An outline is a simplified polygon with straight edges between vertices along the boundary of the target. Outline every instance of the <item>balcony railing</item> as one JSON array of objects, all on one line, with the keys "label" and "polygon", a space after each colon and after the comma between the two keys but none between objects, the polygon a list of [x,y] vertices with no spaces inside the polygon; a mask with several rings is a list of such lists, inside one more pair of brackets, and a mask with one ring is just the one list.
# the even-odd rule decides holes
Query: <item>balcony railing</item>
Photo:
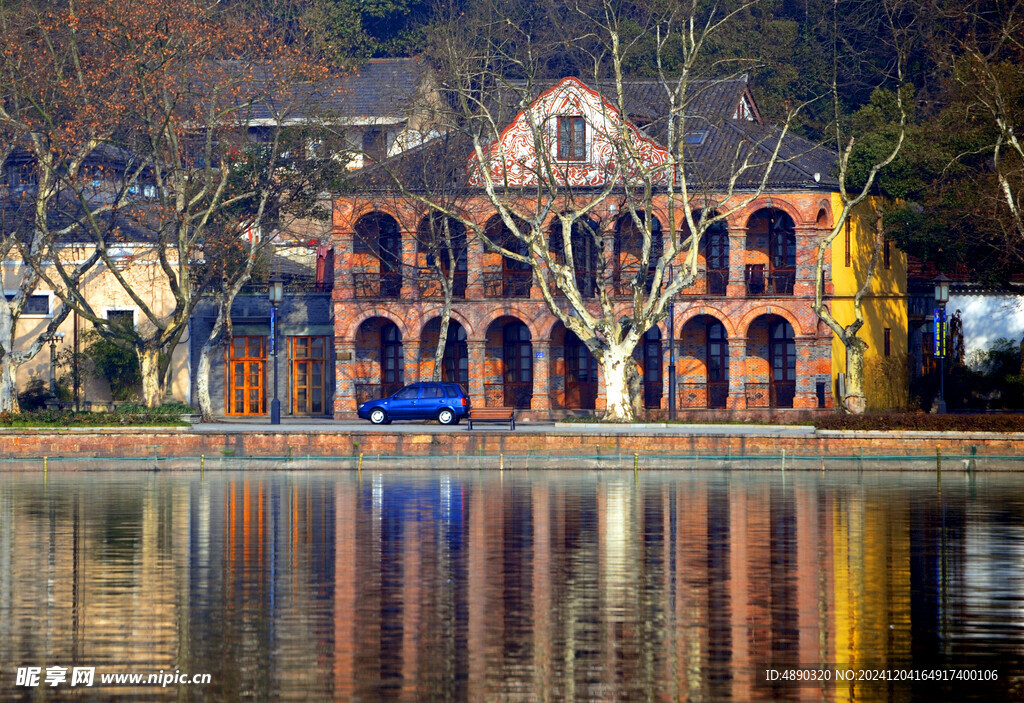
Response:
[{"label": "balcony railing", "polygon": [[[613,272],[613,289],[615,295],[623,297],[632,297],[634,292],[634,283],[639,272],[639,268],[635,266],[626,266],[618,269]],[[644,282],[644,290],[645,294],[650,293],[652,286],[654,274],[654,270],[651,268]]]},{"label": "balcony railing", "polygon": [[729,388],[728,380],[700,383],[683,383],[678,385],[678,406],[682,408],[726,408]]},{"label": "balcony railing", "polygon": [[402,282],[402,278],[400,272],[353,272],[353,283],[355,298],[383,298],[396,299],[400,297]]},{"label": "balcony railing", "polygon": [[492,383],[484,385],[485,401],[485,407],[512,407],[526,409],[531,408],[532,390],[532,383],[512,382]]},{"label": "balcony railing", "polygon": [[403,387],[403,383],[398,382],[392,383],[359,383],[355,384],[355,399],[357,405],[372,400],[388,397],[398,391]]},{"label": "balcony railing", "polygon": [[796,381],[780,381],[765,383],[745,383],[746,404],[748,408],[792,408],[794,402]]},{"label": "balcony railing", "polygon": [[[421,298],[443,298],[443,286],[439,277],[441,274],[435,269],[427,267],[418,269],[415,275],[415,281]],[[454,298],[465,298],[467,282],[467,273],[463,271],[456,271],[452,280],[453,289],[452,294]]]},{"label": "balcony railing", "polygon": [[745,273],[747,295],[752,297],[769,296],[792,296],[795,280],[795,269],[772,269],[766,273],[763,265],[747,265]]},{"label": "balcony railing", "polygon": [[483,274],[484,296],[491,298],[529,298],[530,290],[532,283],[532,271],[526,271],[488,271]]},{"label": "balcony railing", "polygon": [[727,291],[728,277],[728,271],[724,270],[707,270],[707,295],[725,295]]}]

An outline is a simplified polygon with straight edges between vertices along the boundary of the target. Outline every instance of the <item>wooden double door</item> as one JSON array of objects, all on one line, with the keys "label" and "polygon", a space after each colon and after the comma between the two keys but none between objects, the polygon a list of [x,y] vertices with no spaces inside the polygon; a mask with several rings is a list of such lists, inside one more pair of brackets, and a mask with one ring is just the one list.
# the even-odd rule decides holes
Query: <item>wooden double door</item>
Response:
[{"label": "wooden double door", "polygon": [[328,338],[321,336],[294,336],[289,338],[290,344],[292,404],[292,413],[296,415],[322,415],[326,413],[328,360]]},{"label": "wooden double door", "polygon": [[[231,339],[226,358],[227,374],[225,413],[229,415],[262,415],[267,413],[267,398],[272,395],[270,361],[268,357],[268,336],[237,336]],[[328,336],[292,336],[287,338],[288,360],[279,359],[279,371],[290,370],[288,383],[282,385],[291,389],[291,415],[322,415],[327,413],[328,389]]]}]

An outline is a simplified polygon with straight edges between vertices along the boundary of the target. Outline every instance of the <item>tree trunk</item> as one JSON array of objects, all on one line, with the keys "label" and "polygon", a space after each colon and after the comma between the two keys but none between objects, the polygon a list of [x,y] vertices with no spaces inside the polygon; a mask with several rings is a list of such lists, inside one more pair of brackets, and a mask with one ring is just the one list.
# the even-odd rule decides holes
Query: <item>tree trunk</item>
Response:
[{"label": "tree trunk", "polygon": [[143,401],[146,407],[151,408],[158,407],[161,403],[163,397],[158,348],[146,348],[140,351],[140,368],[143,396]]},{"label": "tree trunk", "polygon": [[866,410],[866,398],[864,392],[864,360],[867,344],[857,336],[850,336],[846,344],[847,353],[846,382],[846,394],[843,400],[846,411],[855,414],[863,414]]},{"label": "tree trunk", "polygon": [[17,366],[14,362],[12,355],[4,353],[0,358],[0,412],[19,413],[20,409],[17,392],[16,377]]},{"label": "tree trunk", "polygon": [[447,296],[441,312],[439,335],[434,357],[434,365],[432,377],[432,382],[442,381],[443,361],[444,355],[450,323],[451,311],[451,300]]},{"label": "tree trunk", "polygon": [[633,422],[636,418],[635,398],[631,392],[631,385],[635,385],[630,377],[636,377],[636,365],[632,355],[632,349],[625,349],[624,344],[604,350],[599,360],[604,376],[606,399],[606,410],[602,420],[609,422]]},{"label": "tree trunk", "polygon": [[214,345],[208,340],[203,346],[197,367],[196,386],[196,395],[202,422],[213,422],[213,411],[210,393],[210,374],[211,362],[210,357]]},{"label": "tree trunk", "polygon": [[221,332],[224,328],[227,315],[226,310],[230,309],[230,302],[227,306],[223,305],[218,306],[218,315],[207,339],[201,349],[196,378],[196,393],[200,414],[203,422],[213,422],[213,409],[210,394],[210,373],[213,363],[212,359],[213,351],[220,346]]}]

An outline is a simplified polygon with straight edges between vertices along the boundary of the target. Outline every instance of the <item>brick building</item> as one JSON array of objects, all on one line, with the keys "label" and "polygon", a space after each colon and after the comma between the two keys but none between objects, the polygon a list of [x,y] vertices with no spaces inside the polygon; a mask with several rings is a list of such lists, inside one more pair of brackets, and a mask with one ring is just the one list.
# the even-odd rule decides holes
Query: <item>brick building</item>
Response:
[{"label": "brick building", "polygon": [[[698,256],[701,275],[673,301],[672,322],[678,409],[681,413],[732,412],[749,415],[833,407],[838,364],[834,364],[833,335],[813,313],[817,243],[831,228],[839,208],[832,153],[790,135],[761,193],[705,234]],[[440,162],[465,164],[457,190],[460,217],[481,227],[492,241],[518,246],[485,194],[466,145],[440,139],[404,157],[421,159],[404,195],[369,172],[357,193],[336,198],[334,208],[335,285],[333,295],[336,366],[334,417],[352,417],[358,403],[431,376],[442,308],[440,288],[428,272],[430,252],[424,252],[423,235],[437,219],[411,196],[432,148]],[[605,399],[602,371],[587,348],[549,309],[530,267],[489,249],[460,222],[450,220],[454,302],[441,375],[466,386],[476,405],[513,405],[538,418],[603,410]],[[541,91],[530,110],[552,119],[553,158],[573,161],[567,171],[578,189],[600,190],[601,121],[618,118],[618,111],[597,92],[572,77]],[[604,201],[587,215],[599,236],[576,243],[575,279],[583,297],[596,301],[601,288],[626,312],[632,306],[639,256],[632,219],[613,187]],[[764,145],[776,132],[762,121],[744,78],[711,84],[695,103],[702,128],[685,134],[688,152],[697,162],[722,162],[740,141]],[[668,409],[670,361],[668,338],[670,327],[667,320],[648,331],[633,355],[642,371],[644,404],[655,417]],[[658,143],[661,118],[657,84],[632,83],[625,118],[639,148],[655,163],[664,149]],[[524,119],[521,111],[501,134],[505,155],[520,149],[508,176],[528,200],[537,170],[529,167],[531,140],[516,132]],[[661,229],[685,230],[683,208],[670,208],[667,194],[651,198],[652,248],[660,246]],[[893,334],[905,336],[905,305],[899,275],[883,273],[868,308],[877,300],[902,301],[904,324],[888,323]],[[759,175],[733,193],[736,203],[750,196]],[[849,237],[833,246],[833,258],[854,249]],[[853,240],[871,233],[856,217]],[[828,266],[825,291],[835,294]],[[548,236],[561,238],[561,228],[552,225]]]}]

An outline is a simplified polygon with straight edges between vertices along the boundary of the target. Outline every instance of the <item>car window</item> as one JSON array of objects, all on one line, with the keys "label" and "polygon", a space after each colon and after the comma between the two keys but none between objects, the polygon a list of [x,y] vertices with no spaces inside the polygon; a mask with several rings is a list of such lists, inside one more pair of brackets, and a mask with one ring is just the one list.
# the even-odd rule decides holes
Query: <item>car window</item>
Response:
[{"label": "car window", "polygon": [[445,384],[444,386],[446,397],[453,398],[457,398],[461,397],[461,393],[459,392],[459,388],[453,384]]},{"label": "car window", "polygon": [[405,387],[393,396],[397,399],[416,399],[418,394],[419,388],[417,387]]},{"label": "car window", "polygon": [[437,386],[424,386],[422,396],[424,399],[429,398],[443,398],[441,388]]}]

